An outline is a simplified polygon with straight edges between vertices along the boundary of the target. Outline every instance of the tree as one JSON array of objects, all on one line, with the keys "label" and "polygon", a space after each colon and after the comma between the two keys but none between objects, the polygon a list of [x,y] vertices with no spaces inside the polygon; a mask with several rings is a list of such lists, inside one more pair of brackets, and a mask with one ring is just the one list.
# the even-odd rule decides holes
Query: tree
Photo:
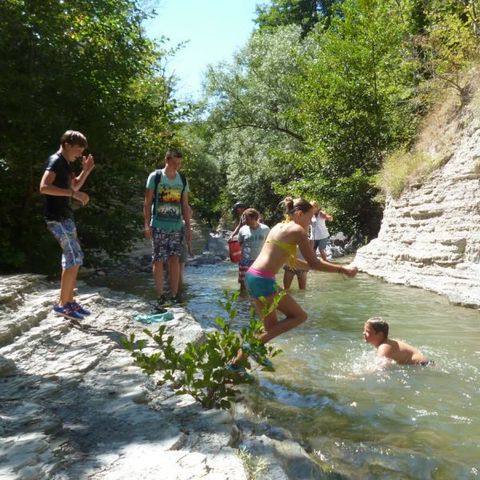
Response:
[{"label": "tree", "polygon": [[479,21],[480,2],[476,0],[430,0],[424,7],[424,12],[426,19],[424,31],[416,38],[422,53],[421,57],[426,77],[435,80],[437,84],[455,89],[458,93],[462,104],[468,100],[469,92],[468,82],[464,77],[463,73],[471,64],[472,60],[478,58],[480,33],[479,32]]},{"label": "tree", "polygon": [[410,4],[393,1],[349,0],[341,6],[341,15],[333,19],[329,30],[317,29],[313,36],[316,44],[310,55],[304,59],[302,72],[298,77],[297,89],[299,93],[298,123],[302,124],[307,152],[300,161],[306,178],[297,185],[297,189],[305,190],[325,204],[332,207],[347,233],[358,229],[368,236],[375,236],[380,226],[381,206],[374,201],[376,190],[373,180],[381,165],[385,152],[408,140],[415,130],[415,118],[412,100],[414,93],[414,76],[415,62],[408,42],[410,25]]},{"label": "tree", "polygon": [[87,185],[93,199],[89,207],[78,212],[82,244],[90,253],[104,251],[114,256],[124,252],[138,232],[140,206],[129,203],[130,199],[141,193],[145,169],[176,136],[176,105],[172,98],[171,86],[161,71],[163,50],[144,36],[141,23],[145,17],[136,0],[68,0],[62,1],[6,0],[0,3],[0,66],[2,73],[0,80],[0,185],[2,226],[0,236],[0,266],[2,270],[24,268],[35,271],[45,271],[49,265],[58,270],[58,248],[46,230],[41,215],[41,200],[36,189],[47,157],[56,150],[60,135],[69,127],[86,133],[98,166]]},{"label": "tree", "polygon": [[223,188],[226,183],[225,175],[220,164],[217,160],[214,151],[211,147],[212,135],[208,128],[208,124],[200,119],[196,119],[183,125],[180,133],[184,141],[183,152],[185,156],[185,166],[181,168],[187,176],[190,188],[189,201],[193,209],[195,217],[201,219],[212,228],[217,224],[222,214],[223,206],[221,201]]},{"label": "tree", "polygon": [[274,0],[268,5],[259,5],[256,9],[257,16],[255,21],[258,25],[260,30],[270,31],[282,26],[293,25],[301,26],[302,31],[302,37],[305,37],[315,26],[320,20],[325,20],[325,25],[329,25],[330,19],[334,13],[336,4],[341,3],[342,0]]},{"label": "tree", "polygon": [[298,70],[298,57],[302,48],[299,26],[282,27],[272,33],[258,32],[253,35],[246,47],[237,54],[231,64],[222,64],[209,69],[206,80],[209,110],[208,125],[212,132],[211,150],[220,161],[226,176],[225,206],[230,205],[233,200],[241,200],[258,209],[271,219],[279,216],[276,207],[280,198],[272,186],[287,183],[295,174],[290,158],[292,152],[302,148],[303,142],[299,127],[290,111],[297,104],[296,93],[292,81]]}]

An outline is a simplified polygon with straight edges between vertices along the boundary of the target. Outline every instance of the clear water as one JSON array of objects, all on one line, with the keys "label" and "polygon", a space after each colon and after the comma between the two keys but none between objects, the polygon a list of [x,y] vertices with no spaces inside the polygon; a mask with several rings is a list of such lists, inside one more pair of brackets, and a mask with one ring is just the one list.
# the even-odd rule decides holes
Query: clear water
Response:
[{"label": "clear water", "polygon": [[[389,284],[363,274],[352,280],[336,274],[309,273],[307,292],[299,292],[294,282],[293,295],[309,314],[308,322],[275,340],[275,344],[283,350],[283,354],[275,358],[276,373],[261,373],[259,385],[252,389],[252,406],[276,424],[283,426],[312,447],[312,456],[348,478],[363,479],[467,479],[480,477],[480,312],[450,305],[443,297],[418,289]],[[204,326],[212,326],[212,319],[223,311],[216,304],[224,288],[237,289],[235,265],[230,264],[186,268],[189,296],[188,308]],[[435,367],[401,366],[381,369],[376,361],[374,348],[363,343],[362,334],[364,321],[371,316],[383,316],[390,324],[391,337],[405,340],[418,348],[435,362]],[[248,320],[249,301],[241,300],[239,324]],[[150,279],[145,279],[143,285],[153,286]]]}]

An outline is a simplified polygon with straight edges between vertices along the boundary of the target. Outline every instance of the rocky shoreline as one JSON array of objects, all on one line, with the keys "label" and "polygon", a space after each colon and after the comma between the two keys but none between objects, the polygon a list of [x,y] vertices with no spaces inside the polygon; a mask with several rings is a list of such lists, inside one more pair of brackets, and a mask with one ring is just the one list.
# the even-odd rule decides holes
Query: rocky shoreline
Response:
[{"label": "rocky shoreline", "polygon": [[[84,322],[84,328],[73,327],[69,322],[52,314],[51,306],[58,294],[58,284],[49,282],[42,276],[26,274],[0,277],[0,413],[1,417],[0,474],[1,479],[116,479],[224,479],[234,480],[259,478],[266,479],[323,478],[327,475],[292,438],[289,432],[273,427],[250,413],[244,402],[240,401],[229,411],[204,410],[188,396],[177,396],[155,376],[147,377],[134,363],[129,353],[120,346],[120,338],[131,333],[141,337],[144,326],[134,320],[135,315],[149,312],[150,307],[144,300],[134,296],[79,284],[80,301],[93,312]],[[204,333],[194,318],[181,308],[174,308],[174,320],[166,322],[168,334],[173,335],[175,348],[181,348],[188,342],[201,341]]]},{"label": "rocky shoreline", "polygon": [[357,252],[355,263],[360,270],[389,282],[422,288],[446,296],[452,304],[480,309],[480,204],[479,197],[480,173],[480,120],[474,107],[468,106],[458,116],[458,121],[441,126],[430,140],[430,147],[428,153],[431,158],[444,157],[443,164],[422,181],[412,183],[398,199],[388,197],[379,236]]}]

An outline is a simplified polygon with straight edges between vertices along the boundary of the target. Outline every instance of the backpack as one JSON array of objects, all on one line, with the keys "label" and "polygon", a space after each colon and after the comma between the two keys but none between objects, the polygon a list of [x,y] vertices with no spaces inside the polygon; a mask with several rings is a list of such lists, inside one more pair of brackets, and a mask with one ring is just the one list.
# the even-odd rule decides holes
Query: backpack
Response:
[{"label": "backpack", "polygon": [[[154,188],[152,210],[152,212],[153,216],[157,210],[157,198],[158,186],[161,180],[163,174],[162,170],[156,170],[154,184]],[[183,197],[187,182],[186,176],[182,173],[181,172],[177,172],[180,176],[182,181],[183,187],[181,193],[181,197]]]}]

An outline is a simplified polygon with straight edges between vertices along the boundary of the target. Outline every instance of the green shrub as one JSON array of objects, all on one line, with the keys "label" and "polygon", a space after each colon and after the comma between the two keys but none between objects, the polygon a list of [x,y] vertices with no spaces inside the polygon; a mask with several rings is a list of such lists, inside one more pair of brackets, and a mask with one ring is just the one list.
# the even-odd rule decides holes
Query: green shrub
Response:
[{"label": "green shrub", "polygon": [[377,186],[386,193],[394,198],[398,198],[405,189],[412,184],[422,182],[438,165],[438,161],[424,153],[416,151],[408,151],[405,149],[400,149],[387,157],[381,170],[377,177]]},{"label": "green shrub", "polygon": [[[173,336],[165,337],[166,326],[161,325],[156,335],[147,329],[143,330],[146,335],[154,340],[158,346],[158,351],[148,354],[143,351],[147,344],[145,339],[136,341],[134,333],[122,342],[124,347],[131,352],[136,364],[149,374],[159,371],[163,372],[163,380],[172,382],[172,387],[176,394],[190,394],[206,408],[216,408],[229,409],[236,392],[231,386],[253,382],[251,376],[233,372],[228,367],[236,357],[239,350],[245,343],[249,344],[250,356],[254,356],[263,364],[266,358],[275,356],[280,353],[279,349],[262,343],[257,337],[263,330],[263,323],[255,318],[254,309],[250,311],[251,318],[248,326],[241,328],[240,332],[233,332],[229,324],[237,315],[235,304],[239,292],[231,293],[225,291],[225,300],[218,302],[228,314],[228,320],[218,317],[214,320],[220,329],[209,333],[201,344],[188,343],[183,352],[177,351],[173,345]],[[248,357],[244,357],[236,364],[249,370],[251,366]],[[281,297],[280,295],[273,304],[261,314],[266,315],[272,308],[276,308]]]}]

